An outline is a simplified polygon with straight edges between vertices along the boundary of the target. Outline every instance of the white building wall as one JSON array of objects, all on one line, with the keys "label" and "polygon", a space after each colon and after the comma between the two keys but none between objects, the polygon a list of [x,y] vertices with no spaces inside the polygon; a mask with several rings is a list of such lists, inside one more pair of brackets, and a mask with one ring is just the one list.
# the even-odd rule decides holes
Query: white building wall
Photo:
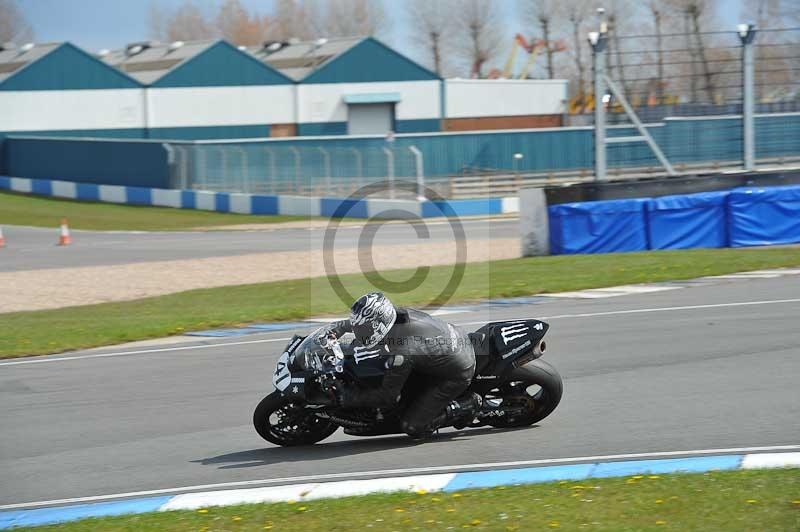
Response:
[{"label": "white building wall", "polygon": [[19,131],[44,131],[86,129],[111,129],[142,128],[144,123],[143,89],[104,89],[102,90],[47,90],[25,91],[0,91],[0,131],[8,132]]},{"label": "white building wall", "polygon": [[295,85],[276,85],[270,86],[197,87],[185,88],[165,88],[147,89],[149,127],[189,127],[227,125],[243,125],[286,124],[295,122]]},{"label": "white building wall", "polygon": [[386,82],[328,84],[296,84],[298,102],[297,123],[347,122],[348,116],[347,105],[344,101],[344,96],[350,94],[383,93],[398,93],[402,96],[395,108],[395,116],[396,120],[435,119],[441,117],[440,94],[440,83],[437,79],[428,81]]},{"label": "white building wall", "polygon": [[471,79],[451,79],[445,81],[445,96],[446,118],[492,117],[507,116],[543,115],[563,114],[567,98],[567,80],[549,80]]}]

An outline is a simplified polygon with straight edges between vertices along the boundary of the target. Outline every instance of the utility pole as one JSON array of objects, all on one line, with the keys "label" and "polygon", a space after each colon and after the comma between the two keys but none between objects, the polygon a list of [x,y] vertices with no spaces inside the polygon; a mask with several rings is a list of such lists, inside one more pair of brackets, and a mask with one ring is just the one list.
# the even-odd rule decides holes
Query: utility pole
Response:
[{"label": "utility pole", "polygon": [[755,171],[755,144],[754,121],[754,76],[753,43],[756,32],[754,24],[740,24],[737,29],[742,45],[742,59],[743,107],[742,111],[743,133],[743,155],[744,169],[748,171]]}]

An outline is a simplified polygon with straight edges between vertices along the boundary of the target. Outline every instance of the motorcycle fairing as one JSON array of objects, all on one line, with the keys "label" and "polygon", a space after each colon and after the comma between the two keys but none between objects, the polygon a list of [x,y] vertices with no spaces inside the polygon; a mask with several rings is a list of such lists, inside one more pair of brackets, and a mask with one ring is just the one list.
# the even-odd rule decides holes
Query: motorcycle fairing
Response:
[{"label": "motorcycle fairing", "polygon": [[476,355],[476,384],[483,380],[482,384],[491,385],[493,377],[500,377],[508,371],[541,356],[535,352],[535,348],[541,341],[549,328],[548,324],[539,320],[530,319],[489,323],[470,335]]}]

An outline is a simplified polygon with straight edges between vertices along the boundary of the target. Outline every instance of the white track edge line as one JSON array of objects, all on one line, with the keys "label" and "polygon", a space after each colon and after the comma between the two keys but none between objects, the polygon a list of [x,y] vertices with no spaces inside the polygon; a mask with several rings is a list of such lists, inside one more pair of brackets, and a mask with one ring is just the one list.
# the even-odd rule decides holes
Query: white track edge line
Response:
[{"label": "white track edge line", "polygon": [[90,502],[135,497],[187,492],[206,489],[213,489],[274,484],[286,484],[294,482],[317,482],[326,480],[354,478],[371,476],[380,477],[391,475],[412,475],[434,473],[444,473],[474,470],[484,470],[490,468],[506,468],[518,466],[561,464],[628,459],[670,457],[778,451],[783,451],[800,449],[800,445],[778,445],[772,446],[671,451],[620,454],[548,459],[438,466],[355,472],[350,472],[232,482],[179,487],[113,494],[0,505],[0,510],[27,508],[82,502]]},{"label": "white track edge line", "polygon": [[[112,357],[173,351],[201,349],[215,347],[242,345],[284,341],[289,341],[289,337],[208,344],[192,346],[147,349],[145,350],[91,354],[68,357],[48,358],[33,358],[22,360],[14,360],[7,362],[0,362],[0,366],[20,365],[77,360],[96,358],[107,358]],[[800,298],[772,300],[696,305],[669,307],[662,307],[611,311],[590,313],[566,314],[550,316],[542,316],[538,319],[546,320],[589,317],[597,317],[617,315],[703,309],[774,304],[795,303],[800,302]],[[459,327],[486,323],[484,321],[458,323]]]}]

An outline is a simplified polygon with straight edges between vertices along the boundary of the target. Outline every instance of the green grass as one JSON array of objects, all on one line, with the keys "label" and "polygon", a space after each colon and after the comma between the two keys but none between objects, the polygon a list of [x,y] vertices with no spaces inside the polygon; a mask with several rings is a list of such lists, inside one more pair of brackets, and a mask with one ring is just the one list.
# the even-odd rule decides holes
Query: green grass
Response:
[{"label": "green grass", "polygon": [[118,205],[105,203],[74,201],[0,192],[0,225],[16,225],[46,227],[58,227],[61,219],[67,217],[71,228],[90,230],[131,230],[154,231],[181,230],[204,227],[259,223],[274,223],[308,219],[304,217],[286,216],[258,216],[183,209]]},{"label": "green grass", "polygon": [[375,495],[294,503],[258,504],[91,519],[35,529],[74,532],[95,531],[222,531],[273,530],[277,531],[430,530],[458,529],[507,531],[556,530],[631,531],[787,531],[800,529],[800,469],[768,471],[738,471],[695,474],[652,475],[470,490],[452,494],[430,493]]},{"label": "green grass", "polygon": [[[0,358],[57,352],[179,334],[183,332],[252,322],[290,320],[325,314],[344,314],[348,308],[335,294],[326,278],[298,280],[197,290],[133,301],[83,306],[52,310],[0,314]],[[800,266],[800,248],[774,248],[770,249],[730,249],[671,251],[594,255],[540,257],[468,264],[464,278],[451,299],[451,303],[498,297],[508,297],[646,282],[684,279],[758,269]],[[406,293],[386,292],[400,305],[423,305],[431,302],[450,278],[452,266],[432,267],[428,278],[420,287]],[[355,297],[375,288],[360,274],[342,276],[345,286]],[[385,275],[394,280],[410,277],[410,271],[398,270]]]}]

